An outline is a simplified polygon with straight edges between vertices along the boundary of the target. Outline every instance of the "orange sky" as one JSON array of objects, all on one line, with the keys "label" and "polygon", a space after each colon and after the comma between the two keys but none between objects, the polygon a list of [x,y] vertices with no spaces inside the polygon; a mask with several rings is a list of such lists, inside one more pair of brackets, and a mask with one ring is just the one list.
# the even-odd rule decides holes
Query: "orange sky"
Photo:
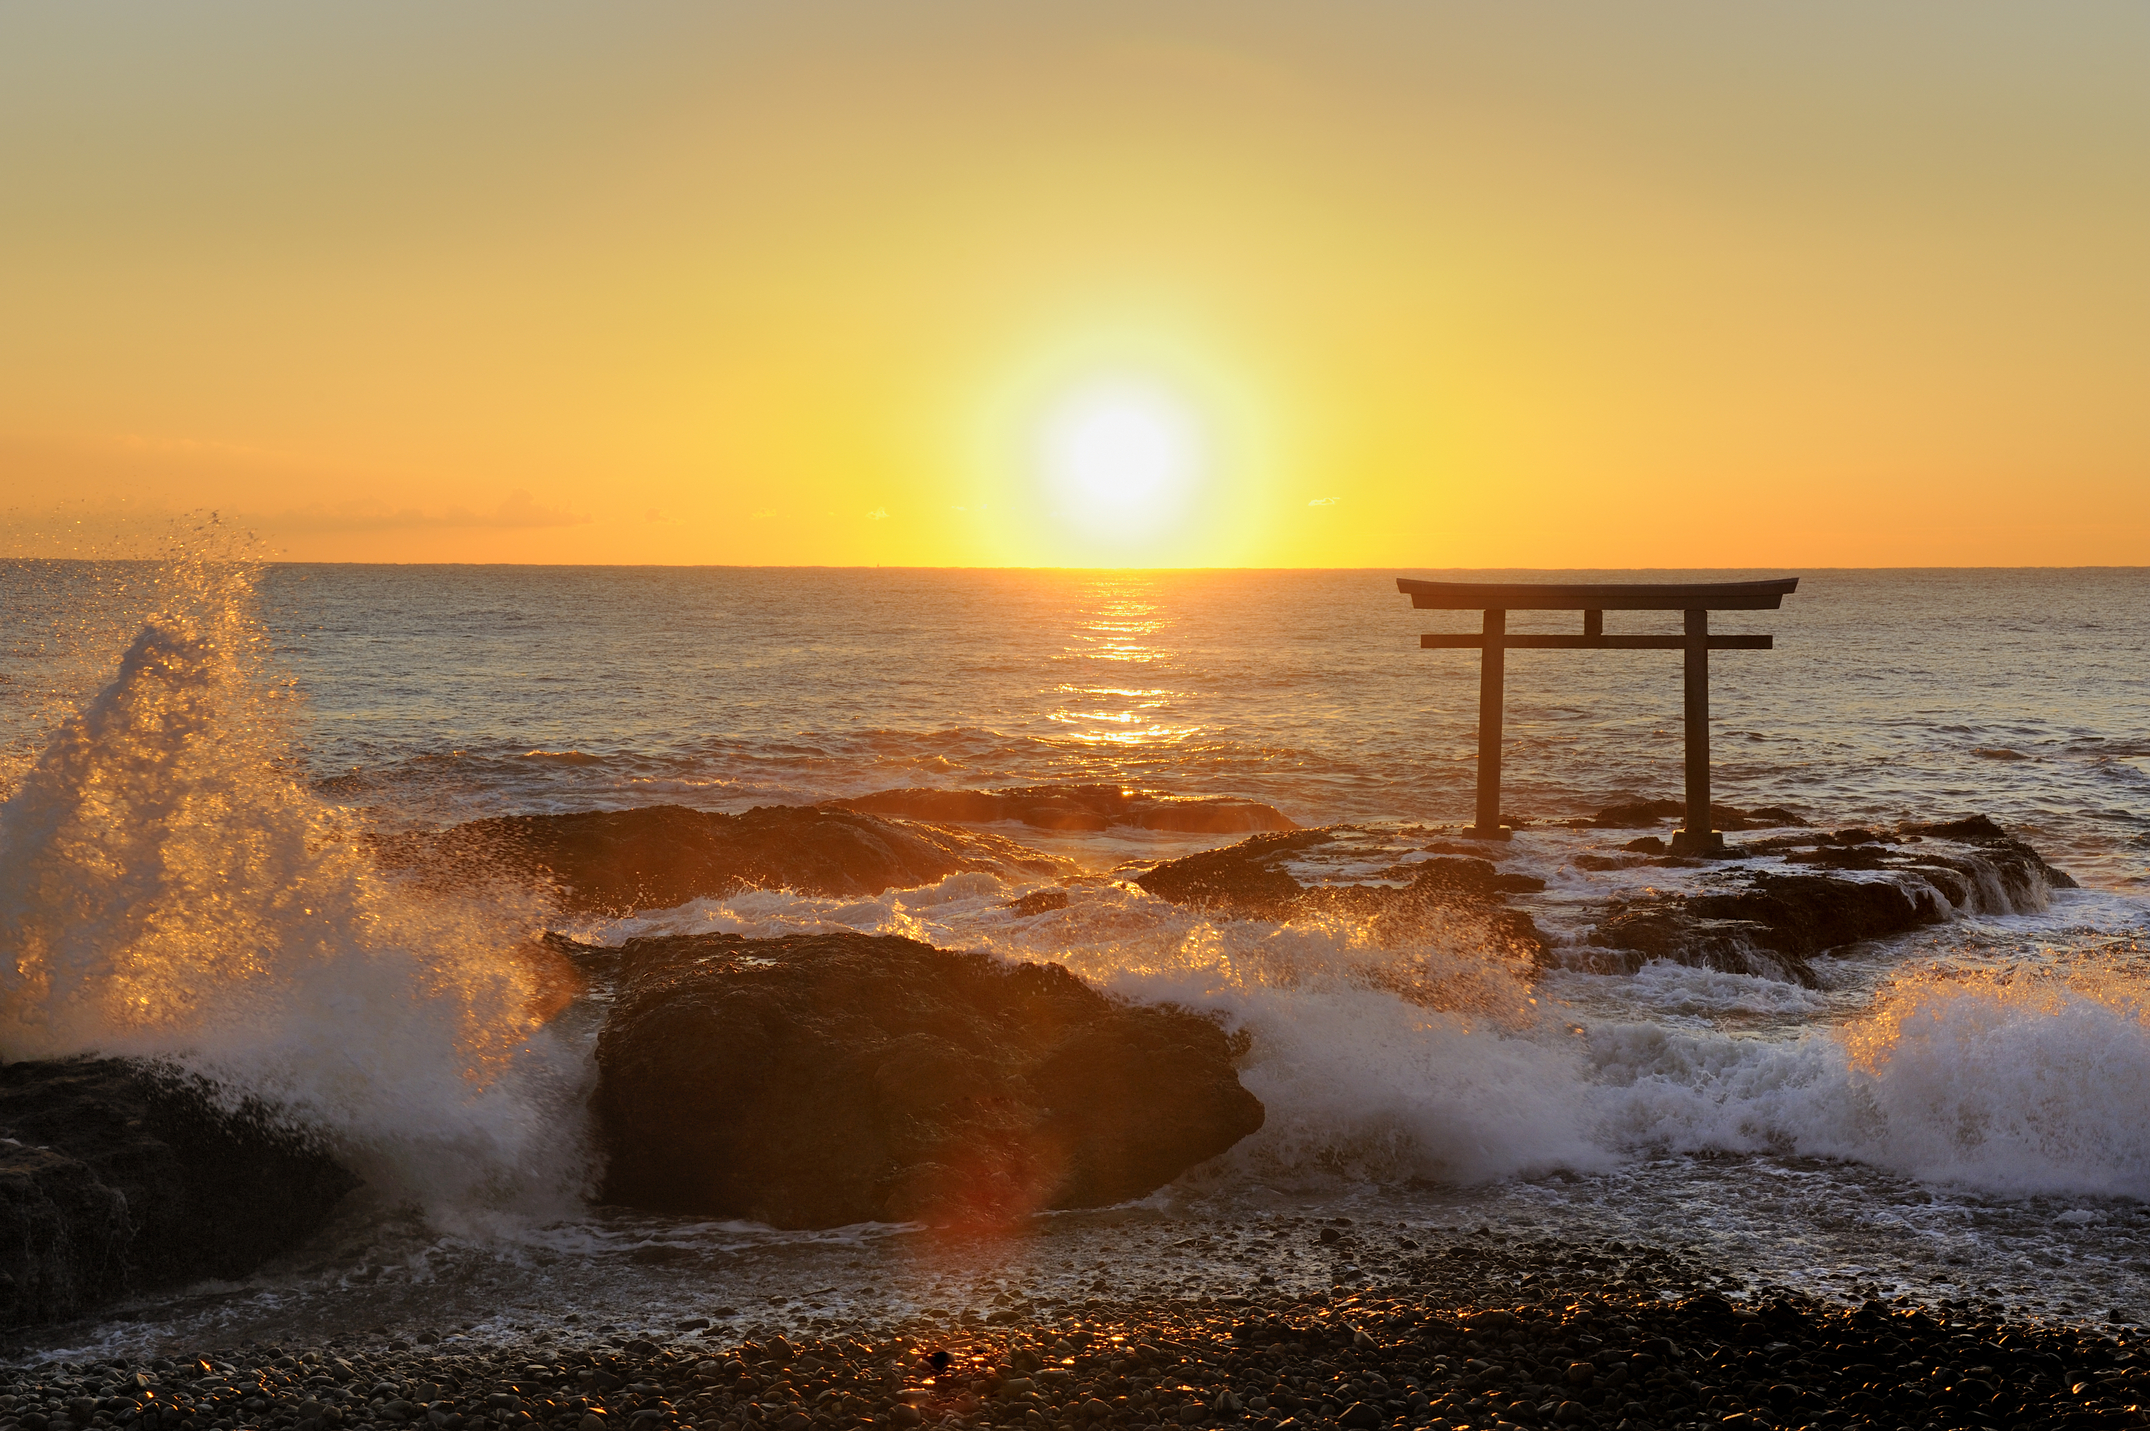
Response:
[{"label": "orange sky", "polygon": [[303,559],[771,563],[1546,566],[2145,563],[2150,551],[2150,11],[2137,4],[1221,3],[472,4],[16,5],[0,9],[0,493],[6,550],[64,554],[158,532],[179,509],[213,508]]}]

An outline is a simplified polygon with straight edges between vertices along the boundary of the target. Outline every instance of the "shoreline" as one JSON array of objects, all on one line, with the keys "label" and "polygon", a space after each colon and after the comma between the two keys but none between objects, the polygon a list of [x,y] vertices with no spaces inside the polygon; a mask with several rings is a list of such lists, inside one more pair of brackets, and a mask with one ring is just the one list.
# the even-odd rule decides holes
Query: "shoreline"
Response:
[{"label": "shoreline", "polygon": [[0,1431],[349,1431],[377,1428],[699,1431],[898,1431],[915,1426],[1076,1431],[1145,1426],[1238,1427],[1248,1431],[1461,1431],[1504,1426],[1671,1431],[1692,1427],[2150,1426],[2138,1405],[2150,1395],[2143,1331],[1989,1317],[1964,1304],[1869,1300],[1854,1308],[1765,1288],[1743,1304],[1706,1290],[1668,1298],[1527,1272],[1521,1289],[1509,1280],[1531,1258],[1496,1256],[1444,1280],[1372,1287],[1341,1295],[1088,1299],[1080,1306],[1003,1308],[987,1315],[784,1328],[682,1325],[658,1337],[598,1326],[587,1341],[361,1333],[313,1347],[178,1350],[161,1357],[13,1365],[1,1380]]}]

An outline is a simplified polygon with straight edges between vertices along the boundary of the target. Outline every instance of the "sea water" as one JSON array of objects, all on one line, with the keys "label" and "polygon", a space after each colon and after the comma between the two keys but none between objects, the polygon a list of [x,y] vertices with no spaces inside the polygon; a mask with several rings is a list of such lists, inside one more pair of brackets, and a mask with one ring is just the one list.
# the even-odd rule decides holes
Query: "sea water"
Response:
[{"label": "sea water", "polygon": [[[2150,1316],[2150,629],[2150,571],[1808,571],[1781,611],[1716,615],[1718,630],[1773,632],[1776,650],[1712,655],[1713,773],[1720,801],[1790,806],[1824,829],[1989,813],[2083,886],[1819,960],[1821,988],[1656,962],[1631,976],[1522,969],[1463,924],[1384,934],[1336,921],[1220,920],[1151,898],[1116,875],[1237,837],[997,828],[1087,868],[1065,909],[1027,917],[1006,907],[1025,887],[978,873],[858,901],[759,891],[610,922],[566,922],[532,899],[440,896],[381,876],[363,836],[496,814],[676,803],[725,812],[917,785],[974,788],[1078,782],[1265,800],[1302,825],[1459,826],[1471,816],[1477,712],[1476,656],[1417,649],[1420,631],[1466,628],[1473,613],[1412,612],[1392,579],[1732,580],[1774,572],[1062,572],[260,565],[183,556],[160,562],[1,565],[0,1057],[95,1051],[169,1056],[295,1110],[369,1181],[325,1237],[239,1286],[191,1288],[24,1341],[26,1353],[324,1337],[378,1327],[546,1336],[716,1317],[721,1327],[1078,1302],[1089,1295],[1338,1291],[1415,1272],[1408,1244],[1466,1235],[1682,1249],[1725,1291],[1942,1297],[2089,1320]],[[1204,1007],[1254,1038],[1242,1077],[1269,1110],[1263,1131],[1139,1205],[1041,1218],[1028,1235],[960,1245],[905,1227],[787,1233],[595,1209],[587,1109],[595,1013],[549,1016],[515,951],[546,926],[602,942],[648,932],[861,930],[1062,963],[1112,993]],[[1502,866],[1549,882],[1524,904],[1556,939],[1579,939],[1604,899],[1695,872],[1601,867],[1633,833],[1561,826],[1608,803],[1680,793],[1679,653],[1540,651],[1508,656],[1504,808],[1520,828]],[[1367,1233],[1335,1255],[1273,1231],[1339,1216]],[[1672,631],[1678,614],[1608,614],[1609,631]],[[1574,614],[1514,615],[1511,630],[1567,630]]]}]

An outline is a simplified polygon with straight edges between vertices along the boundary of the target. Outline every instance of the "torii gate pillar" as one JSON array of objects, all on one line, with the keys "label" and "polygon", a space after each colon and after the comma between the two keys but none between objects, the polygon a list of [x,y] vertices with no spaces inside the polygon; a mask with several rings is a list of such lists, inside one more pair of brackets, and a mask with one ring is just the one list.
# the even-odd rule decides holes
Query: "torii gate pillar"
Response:
[{"label": "torii gate pillar", "polygon": [[[1685,823],[1672,842],[1675,854],[1710,854],[1723,850],[1722,836],[1713,830],[1709,774],[1709,652],[1713,649],[1773,649],[1770,635],[1711,635],[1708,626],[1708,611],[1779,609],[1782,598],[1796,589],[1797,578],[1761,582],[1666,584],[1456,583],[1398,579],[1397,586],[1420,609],[1479,609],[1483,613],[1480,633],[1438,633],[1421,636],[1422,649],[1478,648],[1481,652],[1476,823],[1463,833],[1477,839],[1508,839],[1511,832],[1500,823],[1501,740],[1506,649],[1679,649],[1684,651]],[[1607,610],[1678,610],[1685,614],[1681,635],[1604,635],[1602,614]],[[1585,628],[1580,635],[1508,634],[1506,623],[1509,610],[1582,610]]]}]

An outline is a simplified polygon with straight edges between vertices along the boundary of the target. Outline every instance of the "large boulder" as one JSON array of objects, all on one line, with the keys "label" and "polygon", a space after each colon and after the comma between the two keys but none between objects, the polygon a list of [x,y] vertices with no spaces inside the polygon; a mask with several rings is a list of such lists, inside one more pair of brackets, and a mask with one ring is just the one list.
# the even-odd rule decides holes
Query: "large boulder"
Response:
[{"label": "large boulder", "polygon": [[258,1104],[226,1112],[212,1085],[173,1069],[114,1059],[77,1058],[0,1066],[0,1325],[66,1319],[121,1293],[209,1278],[237,1279],[315,1232],[358,1179],[302,1137],[274,1126]]},{"label": "large boulder", "polygon": [[675,906],[698,897],[721,897],[749,888],[789,889],[804,894],[851,898],[928,885],[958,872],[978,871],[1023,878],[1063,876],[1075,867],[991,833],[953,830],[832,808],[768,806],[733,815],[671,805],[620,810],[496,817],[458,825],[445,831],[384,837],[376,843],[382,864],[443,883],[477,883],[500,876],[548,885],[569,911],[615,914]]},{"label": "large boulder", "polygon": [[598,1114],[608,1158],[607,1199],[670,1213],[741,1217],[792,1228],[897,1220],[1001,1222],[1039,1209],[1101,1206],[1148,1194],[1262,1126],[1263,1106],[1239,1084],[1233,1062],[1242,1049],[1214,1020],[1176,1007],[1131,1004],[1102,995],[1056,964],[1010,964],[985,954],[948,952],[906,939],[841,933],[762,940],[710,934],[630,941],[619,950],[614,1006],[598,1042]]},{"label": "large boulder", "polygon": [[828,807],[941,822],[968,823],[1016,822],[1051,831],[1100,831],[1117,826],[1186,833],[1220,834],[1294,830],[1297,825],[1270,805],[1234,797],[1175,797],[1156,791],[1124,788],[1117,783],[1036,786],[988,790],[905,788],[829,802]]}]

